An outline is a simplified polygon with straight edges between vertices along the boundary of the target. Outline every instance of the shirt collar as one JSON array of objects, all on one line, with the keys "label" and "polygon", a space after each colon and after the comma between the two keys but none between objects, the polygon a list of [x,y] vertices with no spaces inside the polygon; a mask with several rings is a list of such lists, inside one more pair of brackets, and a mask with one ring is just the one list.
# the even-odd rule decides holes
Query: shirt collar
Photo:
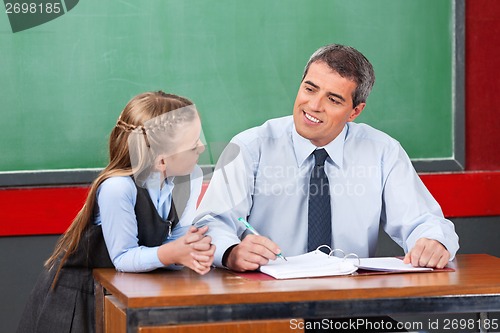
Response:
[{"label": "shirt collar", "polygon": [[[164,181],[162,178],[161,173],[157,172],[153,172],[148,178],[145,183],[145,186],[149,193],[151,198],[154,203],[158,203],[166,201],[173,189],[174,185],[173,181],[174,177],[168,177]],[[165,183],[161,186],[163,181]]]},{"label": "shirt collar", "polygon": [[327,152],[330,158],[338,167],[342,168],[343,164],[343,155],[344,143],[347,135],[348,129],[348,124],[346,124],[343,129],[335,139],[326,145],[322,147],[318,147],[313,144],[307,139],[298,134],[294,125],[293,124],[292,136],[292,140],[298,167],[300,167],[316,148],[324,148]]}]

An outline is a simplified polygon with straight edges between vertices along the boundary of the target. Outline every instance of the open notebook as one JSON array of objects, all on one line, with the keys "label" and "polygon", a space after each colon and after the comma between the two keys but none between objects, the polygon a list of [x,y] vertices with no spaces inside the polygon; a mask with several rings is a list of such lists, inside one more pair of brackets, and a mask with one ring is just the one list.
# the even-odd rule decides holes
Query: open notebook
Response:
[{"label": "open notebook", "polygon": [[[266,265],[260,267],[260,271],[277,279],[285,279],[328,276],[347,275],[356,272],[358,268],[366,270],[389,272],[407,272],[432,271],[432,268],[414,267],[409,264],[404,264],[402,260],[394,257],[366,258],[359,258],[354,254],[345,255],[343,251],[337,249],[331,250],[328,246],[324,245],[315,250],[302,255],[287,257],[286,261],[280,258],[270,262]],[[329,255],[319,250],[324,247],[329,250]],[[342,253],[341,258],[333,255],[338,253]]]}]

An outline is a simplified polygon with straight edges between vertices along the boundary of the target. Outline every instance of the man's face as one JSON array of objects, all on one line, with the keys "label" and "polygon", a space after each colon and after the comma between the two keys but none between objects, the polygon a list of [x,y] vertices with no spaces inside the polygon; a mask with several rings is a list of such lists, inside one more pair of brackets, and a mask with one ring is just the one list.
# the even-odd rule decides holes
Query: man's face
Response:
[{"label": "man's face", "polygon": [[308,72],[301,83],[294,105],[293,116],[296,129],[299,134],[303,137],[310,140],[315,146],[324,146],[333,141],[342,130],[346,122],[352,121],[360,114],[366,103],[361,103],[353,108],[352,96],[357,84],[353,81],[342,77],[334,71],[324,62],[315,62],[310,65]]}]

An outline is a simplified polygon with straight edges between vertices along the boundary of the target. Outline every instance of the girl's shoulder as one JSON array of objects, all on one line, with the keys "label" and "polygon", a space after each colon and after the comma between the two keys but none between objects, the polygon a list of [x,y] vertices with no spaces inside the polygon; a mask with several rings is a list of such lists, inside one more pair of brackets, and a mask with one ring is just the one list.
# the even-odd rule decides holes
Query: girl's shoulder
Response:
[{"label": "girl's shoulder", "polygon": [[97,193],[98,197],[105,197],[109,199],[113,199],[117,200],[121,198],[122,199],[135,200],[137,193],[137,189],[133,180],[130,176],[114,176],[107,179],[100,184],[99,188]]}]

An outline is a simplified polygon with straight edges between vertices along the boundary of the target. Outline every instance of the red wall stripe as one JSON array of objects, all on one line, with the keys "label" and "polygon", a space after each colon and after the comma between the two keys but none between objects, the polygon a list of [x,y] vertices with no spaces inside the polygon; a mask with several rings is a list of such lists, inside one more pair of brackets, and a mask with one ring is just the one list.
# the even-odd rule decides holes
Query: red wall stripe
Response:
[{"label": "red wall stripe", "polygon": [[500,172],[465,172],[463,173],[452,173],[420,174],[421,178],[440,205],[446,217],[496,216],[500,214]]},{"label": "red wall stripe", "polygon": [[88,186],[82,187],[64,187],[42,188],[10,189],[6,189],[0,190],[0,236],[60,234],[64,232],[83,205],[88,191]]},{"label": "red wall stripe", "polygon": [[[64,232],[83,205],[88,191],[88,187],[64,187],[17,189],[6,189],[0,190],[0,236],[40,235],[59,234]],[[423,174],[421,178],[439,203],[447,217],[487,216],[500,215],[500,206],[498,202],[500,195],[500,172],[466,172],[462,173]]]}]

